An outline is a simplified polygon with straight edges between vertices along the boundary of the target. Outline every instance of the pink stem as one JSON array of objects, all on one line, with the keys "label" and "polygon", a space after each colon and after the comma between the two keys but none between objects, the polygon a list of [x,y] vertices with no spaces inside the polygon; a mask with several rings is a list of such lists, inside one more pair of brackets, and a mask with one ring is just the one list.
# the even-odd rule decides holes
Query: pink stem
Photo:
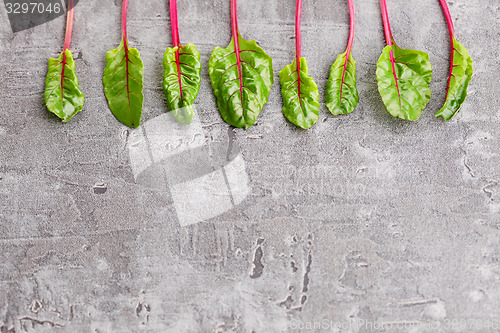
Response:
[{"label": "pink stem", "polygon": [[125,48],[128,48],[127,33],[127,16],[128,0],[123,0],[122,7],[122,37],[124,41]]},{"label": "pink stem", "polygon": [[449,10],[449,9],[445,0],[440,0],[440,2],[446,18],[449,30],[450,36],[450,38],[453,38],[454,34],[454,28]]},{"label": "pink stem", "polygon": [[172,37],[172,42],[174,47],[177,47],[175,54],[177,68],[178,82],[180,94],[180,100],[183,101],[183,97],[182,76],[180,66],[180,42],[178,25],[177,4],[176,0],[169,0],[170,10],[171,23]]},{"label": "pink stem", "polygon": [[355,22],[355,14],[353,0],[348,0],[350,19],[350,27],[349,38],[346,50],[347,54],[346,53],[346,58],[349,58],[349,56],[352,46],[354,38]]},{"label": "pink stem", "polygon": [[232,35],[234,43],[235,54],[237,63],[239,80],[240,95],[240,99],[243,105],[243,89],[242,70],[240,50],[239,41],[239,37],[237,17],[237,0],[231,0],[231,25]]},{"label": "pink stem", "polygon": [[[130,62],[129,57],[129,48],[127,36],[127,16],[128,0],[123,0],[122,7],[122,36],[124,45],[123,47],[125,55],[126,75],[126,84],[127,92],[128,106],[129,104],[132,119],[133,119],[130,97],[129,63]],[[132,122],[132,126],[134,126],[134,122]]]},{"label": "pink stem", "polygon": [[[387,45],[392,47],[394,42],[392,34],[389,20],[388,15],[386,0],[380,0],[384,30]],[[391,47],[390,54],[390,59],[392,67],[394,77],[395,81],[395,85],[398,93],[399,103],[401,106],[401,99],[398,81],[397,74],[396,76],[395,61],[393,49]]]},{"label": "pink stem", "polygon": [[340,89],[339,96],[340,96],[339,101],[339,108],[341,107],[342,101],[342,96],[345,77],[345,76],[347,69],[347,65],[349,61],[351,51],[354,37],[355,19],[355,14],[354,9],[353,0],[348,0],[349,9],[350,17],[350,27],[349,38],[346,50],[346,55],[344,63]]},{"label": "pink stem", "polygon": [[70,49],[71,38],[73,25],[74,15],[74,0],[68,0],[68,8],[71,8],[67,12],[66,32],[64,45],[63,54],[61,76],[60,87],[61,87],[60,91],[61,97],[61,105],[64,106],[64,89],[65,69],[67,62],[66,50]]},{"label": "pink stem", "polygon": [[454,37],[454,29],[453,24],[449,10],[449,9],[445,0],[440,0],[441,5],[446,18],[449,31],[451,48],[450,65],[448,82],[447,87],[447,93],[446,98],[448,98],[449,90],[451,82],[451,79],[453,75],[454,53],[455,50],[453,41]]},{"label": "pink stem", "polygon": [[382,12],[382,16],[384,28],[385,37],[387,45],[392,46],[393,40],[390,24],[388,16],[386,0],[380,0],[381,8]]},{"label": "pink stem", "polygon": [[297,65],[298,67],[300,63],[301,51],[301,32],[300,28],[301,24],[301,18],[302,0],[297,0],[296,5],[295,29],[296,39],[296,51]]},{"label": "pink stem", "polygon": [[[232,37],[234,38],[235,44],[239,44],[238,35],[238,31],[237,12],[237,1],[235,0],[231,0],[231,25]],[[239,49],[239,48],[240,47],[236,48]]]},{"label": "pink stem", "polygon": [[297,0],[296,5],[295,29],[296,37],[296,56],[297,78],[297,90],[299,103],[302,108],[301,91],[301,82],[300,69],[301,47],[301,28],[300,30],[301,22],[301,18],[302,0]]},{"label": "pink stem", "polygon": [[74,0],[68,0],[68,8],[70,8],[67,12],[66,33],[64,46],[64,50],[66,50],[70,48],[71,39],[73,26],[74,14]]},{"label": "pink stem", "polygon": [[180,46],[180,42],[178,25],[177,4],[176,0],[171,0],[169,1],[170,5],[170,10],[171,24],[172,36],[173,46],[176,47]]}]

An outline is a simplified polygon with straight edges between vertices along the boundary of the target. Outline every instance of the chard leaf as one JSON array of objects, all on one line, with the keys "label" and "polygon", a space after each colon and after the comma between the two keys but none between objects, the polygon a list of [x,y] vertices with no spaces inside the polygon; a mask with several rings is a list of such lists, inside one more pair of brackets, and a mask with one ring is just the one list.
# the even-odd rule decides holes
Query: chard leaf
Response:
[{"label": "chard leaf", "polygon": [[281,91],[284,103],[283,112],[287,119],[292,123],[304,129],[312,127],[317,121],[319,117],[319,97],[318,88],[315,82],[308,74],[309,70],[307,66],[307,62],[305,58],[301,56],[298,68],[297,67],[297,57],[295,57],[292,63],[286,66],[283,70],[279,72],[281,87]]},{"label": "chard leaf", "polygon": [[193,104],[198,94],[201,81],[201,70],[200,55],[195,45],[191,43],[184,46],[168,48],[164,54],[163,65],[164,69],[163,82],[163,87],[168,106],[179,123],[186,124],[190,124],[194,115]]},{"label": "chard leaf", "polygon": [[130,127],[139,127],[141,118],[143,102],[143,63],[137,49],[128,47],[128,42],[123,38],[118,48],[107,51],[106,58],[107,65],[104,71],[104,76],[103,81],[105,94],[110,108],[117,119],[124,124]]},{"label": "chard leaf", "polygon": [[272,65],[272,59],[253,41],[244,40],[237,32],[237,44],[233,38],[227,48],[216,47],[212,52],[209,63],[209,72],[214,93],[216,97],[219,110],[224,121],[233,126],[247,129],[254,124],[263,107],[267,103],[269,94],[274,81]]},{"label": "chard leaf", "polygon": [[429,61],[429,57],[427,53],[420,51],[399,48],[395,43],[385,47],[382,54],[377,63],[377,67],[376,74],[378,82],[378,89],[387,110],[392,116],[407,120],[417,120],[430,99],[431,93],[429,86],[431,81],[432,67]]},{"label": "chard leaf", "polygon": [[75,73],[75,64],[70,50],[66,49],[56,59],[52,58],[49,59],[48,68],[45,84],[44,101],[49,111],[57,115],[63,122],[67,122],[77,113],[82,110],[84,103],[84,96],[78,85],[79,83]]},{"label": "chard leaf", "polygon": [[347,51],[340,55],[339,55],[334,63],[331,67],[330,74],[327,84],[326,97],[326,105],[330,112],[335,115],[346,114],[353,112],[357,105],[359,100],[359,97],[356,85],[356,63],[351,54],[347,55],[348,51]]},{"label": "chard leaf", "polygon": [[442,108],[436,113],[436,117],[442,117],[446,120],[449,120],[458,113],[467,96],[467,89],[473,73],[472,60],[468,53],[467,49],[453,37],[452,63],[450,71],[450,74],[447,91],[446,100]]}]

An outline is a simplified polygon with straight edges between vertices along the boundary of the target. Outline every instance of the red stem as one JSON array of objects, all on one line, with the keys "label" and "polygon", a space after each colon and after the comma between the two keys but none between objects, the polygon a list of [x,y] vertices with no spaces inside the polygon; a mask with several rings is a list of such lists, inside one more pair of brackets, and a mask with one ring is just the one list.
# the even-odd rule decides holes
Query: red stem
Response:
[{"label": "red stem", "polygon": [[[123,0],[122,7],[122,36],[124,45],[123,49],[124,49],[125,56],[126,74],[126,80],[127,96],[129,108],[131,104],[130,99],[130,92],[129,69],[129,54],[127,34],[127,16],[128,0]],[[132,108],[130,108],[131,116],[131,120],[133,117],[132,112]],[[132,126],[135,126],[134,125],[133,119],[132,121]]]},{"label": "red stem", "polygon": [[123,0],[122,7],[122,37],[124,41],[125,50],[126,49],[128,48],[127,33],[127,16],[128,0]]},{"label": "red stem", "polygon": [[390,24],[388,16],[386,0],[380,0],[384,29],[385,37],[387,45],[392,46],[393,40]]},{"label": "red stem", "polygon": [[174,47],[177,47],[175,53],[178,77],[178,82],[180,94],[180,101],[183,102],[183,96],[182,77],[180,67],[180,42],[178,25],[177,4],[176,0],[170,0],[169,2],[171,22],[172,42]]},{"label": "red stem", "polygon": [[180,45],[179,31],[178,26],[177,5],[177,1],[175,0],[169,0],[170,8],[171,26],[172,36],[173,46],[175,47],[179,47]]},{"label": "red stem", "polygon": [[301,32],[300,28],[301,24],[301,18],[302,0],[297,0],[296,5],[295,29],[296,39],[296,49],[297,67],[299,67],[301,54]]},{"label": "red stem", "polygon": [[349,11],[350,17],[350,29],[348,42],[346,50],[347,54],[346,53],[346,58],[348,58],[351,50],[354,38],[355,22],[355,12],[354,7],[353,0],[348,0]]},{"label": "red stem", "polygon": [[68,6],[69,10],[67,12],[66,33],[64,46],[64,50],[66,50],[70,48],[71,39],[73,26],[74,14],[74,0],[68,0]]},{"label": "red stem", "polygon": [[240,88],[240,99],[243,107],[243,90],[242,73],[241,58],[240,54],[239,37],[237,17],[237,0],[231,0],[231,24],[232,36],[234,43],[235,54],[237,62],[238,71]]},{"label": "red stem", "polygon": [[61,96],[61,105],[64,109],[64,87],[65,69],[67,62],[66,52],[70,47],[72,31],[73,26],[74,14],[74,0],[68,0],[68,6],[69,10],[67,10],[67,14],[66,31],[64,46],[63,50],[63,54],[61,74],[61,79],[60,84],[61,88],[60,92]]},{"label": "red stem", "polygon": [[[387,45],[392,47],[392,46],[394,42],[392,34],[389,20],[388,15],[386,0],[380,0],[382,16],[386,41]],[[398,83],[398,79],[396,75],[395,64],[395,60],[393,50],[391,47],[390,53],[390,57],[396,88],[398,92],[399,102],[400,106],[401,104],[401,99],[399,87]]]},{"label": "red stem", "polygon": [[302,108],[301,93],[301,84],[300,69],[301,47],[301,32],[300,28],[301,22],[301,18],[302,0],[297,0],[296,5],[296,15],[295,19],[296,19],[295,25],[296,41],[296,56],[297,78],[297,88],[299,103]]},{"label": "red stem", "polygon": [[449,30],[451,40],[453,38],[454,34],[454,28],[451,17],[449,9],[445,0],[440,0],[440,2],[446,18]]},{"label": "red stem", "polygon": [[447,87],[447,91],[446,98],[448,98],[449,90],[451,82],[451,79],[453,75],[454,53],[455,50],[453,42],[454,36],[454,29],[453,24],[449,10],[449,9],[445,0],[440,0],[441,5],[445,16],[446,18],[449,31],[451,48],[450,65],[448,82]]},{"label": "red stem", "polygon": [[354,9],[353,0],[348,0],[350,19],[350,27],[349,38],[346,50],[346,54],[342,76],[340,89],[339,96],[339,108],[341,107],[342,101],[343,86],[347,69],[347,64],[348,64],[351,51],[354,37],[355,19],[355,13]]},{"label": "red stem", "polygon": [[237,41],[239,44],[238,38],[235,38],[236,37],[238,36],[238,31],[237,12],[237,1],[235,0],[231,0],[231,21],[232,37],[236,39],[235,40],[235,44]]}]

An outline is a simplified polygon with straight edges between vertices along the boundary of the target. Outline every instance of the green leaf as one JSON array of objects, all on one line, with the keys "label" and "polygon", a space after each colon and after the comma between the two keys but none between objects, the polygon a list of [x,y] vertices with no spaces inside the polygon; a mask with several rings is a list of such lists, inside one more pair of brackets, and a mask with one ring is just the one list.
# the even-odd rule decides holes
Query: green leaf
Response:
[{"label": "green leaf", "polygon": [[[432,67],[429,61],[429,56],[426,52],[399,48],[394,42],[393,46],[386,46],[377,64],[376,74],[378,82],[378,89],[387,110],[392,116],[407,120],[417,120],[430,99],[431,93],[429,86],[431,81]],[[394,58],[392,58],[390,52],[393,49]]]},{"label": "green leaf", "polygon": [[212,51],[209,63],[209,72],[214,93],[217,99],[218,107],[222,117],[227,123],[233,126],[247,129],[254,124],[264,105],[267,103],[269,94],[274,81],[272,65],[272,59],[257,45],[255,41],[245,41],[238,32],[239,49],[241,62],[237,59],[234,42],[234,37],[227,48],[223,48],[217,47]]},{"label": "green leaf", "polygon": [[57,115],[63,122],[67,122],[77,113],[82,110],[84,103],[84,96],[78,85],[79,83],[75,73],[75,64],[70,50],[66,50],[61,53],[57,59],[49,58],[48,71],[45,83],[44,101],[49,111]]},{"label": "green leaf", "polygon": [[294,124],[304,129],[308,129],[316,123],[319,117],[319,97],[318,88],[315,82],[308,74],[309,70],[307,66],[307,60],[303,57],[300,58],[299,68],[297,68],[297,57],[295,57],[293,62],[285,67],[282,71],[279,72],[282,96],[284,103],[283,112],[287,119]]},{"label": "green leaf", "polygon": [[326,105],[330,112],[335,115],[346,114],[353,112],[357,105],[359,100],[359,97],[356,85],[356,62],[353,58],[350,52],[347,58],[347,51],[340,55],[339,55],[334,63],[331,67],[330,74],[327,84],[326,95]]},{"label": "green leaf", "polygon": [[[194,115],[193,104],[198,94],[201,81],[201,70],[200,55],[195,45],[191,43],[185,46],[168,48],[164,54],[163,65],[164,69],[163,82],[163,87],[169,109],[173,112],[174,117],[182,124],[190,124]],[[177,62],[176,53],[179,49],[179,62]]]},{"label": "green leaf", "polygon": [[467,89],[473,73],[472,60],[468,53],[467,49],[453,37],[453,57],[452,70],[450,74],[448,85],[446,100],[442,108],[436,113],[436,117],[442,117],[446,120],[449,120],[458,113],[467,96]]},{"label": "green leaf", "polygon": [[103,81],[105,94],[110,108],[117,119],[124,124],[130,127],[139,127],[141,118],[143,102],[143,63],[140,57],[138,50],[133,48],[128,49],[128,41],[125,46],[123,38],[118,48],[107,51],[106,58],[107,65],[104,71],[104,76]]}]

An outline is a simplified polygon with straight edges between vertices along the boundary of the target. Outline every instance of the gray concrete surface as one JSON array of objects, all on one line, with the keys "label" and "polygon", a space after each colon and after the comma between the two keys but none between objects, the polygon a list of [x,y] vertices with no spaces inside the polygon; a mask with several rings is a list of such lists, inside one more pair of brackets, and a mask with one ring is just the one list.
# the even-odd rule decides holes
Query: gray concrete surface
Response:
[{"label": "gray concrete surface", "polygon": [[[119,45],[120,1],[81,1],[76,10],[72,49],[76,57],[77,74],[86,97],[85,109],[68,124],[62,124],[45,110],[42,99],[48,56],[56,56],[62,47],[65,21],[63,17],[30,30],[12,34],[4,9],[0,10],[0,283],[0,332],[256,332],[323,331],[474,332],[500,331],[500,86],[500,3],[496,0],[449,0],[458,39],[467,46],[475,64],[467,102],[457,117],[446,124],[432,116],[443,103],[447,78],[449,46],[445,21],[438,0],[387,1],[395,38],[400,46],[428,51],[433,66],[432,99],[419,121],[412,123],[390,118],[379,98],[375,77],[376,63],[384,44],[378,0],[355,1],[357,25],[353,54],[358,63],[359,106],[351,116],[333,117],[321,103],[320,120],[311,130],[302,131],[289,124],[282,115],[279,83],[274,85],[270,99],[255,126],[246,131],[227,127],[218,113],[207,73],[210,50],[230,43],[229,0],[179,0],[181,42],[194,42],[202,53],[203,81],[196,107],[207,142],[232,142],[240,147],[252,192],[234,209],[203,222],[181,227],[175,211],[171,192],[149,189],[135,182],[126,145],[131,132],[114,119],[106,104],[101,81],[106,51]],[[129,43],[140,50],[145,66],[145,98],[143,122],[162,115],[166,109],[161,88],[162,54],[171,41],[166,1],[131,1],[129,11]],[[338,53],[344,52],[348,31],[348,11],[344,0],[316,0],[303,2],[303,52],[323,96],[330,67]],[[273,57],[275,74],[293,59],[294,0],[239,1],[239,28],[244,38],[256,40]]]}]

